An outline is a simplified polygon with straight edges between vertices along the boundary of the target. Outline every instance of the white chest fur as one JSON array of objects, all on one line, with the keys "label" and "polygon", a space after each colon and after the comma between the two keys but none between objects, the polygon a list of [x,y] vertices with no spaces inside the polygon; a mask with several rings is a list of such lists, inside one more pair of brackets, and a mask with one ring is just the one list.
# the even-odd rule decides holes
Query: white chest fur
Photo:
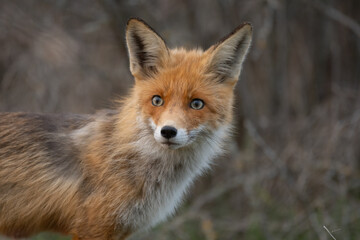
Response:
[{"label": "white chest fur", "polygon": [[128,224],[135,229],[151,227],[173,214],[181,202],[186,191],[195,178],[201,174],[204,170],[208,169],[212,159],[222,153],[224,140],[227,135],[229,127],[224,127],[216,131],[205,141],[196,142],[191,149],[179,149],[175,151],[161,148],[151,139],[143,138],[136,144],[138,144],[143,156],[149,159],[157,159],[160,163],[156,168],[152,168],[149,174],[151,175],[145,185],[146,193],[145,198],[135,203],[131,208],[131,210],[127,216],[119,216],[121,222]]}]

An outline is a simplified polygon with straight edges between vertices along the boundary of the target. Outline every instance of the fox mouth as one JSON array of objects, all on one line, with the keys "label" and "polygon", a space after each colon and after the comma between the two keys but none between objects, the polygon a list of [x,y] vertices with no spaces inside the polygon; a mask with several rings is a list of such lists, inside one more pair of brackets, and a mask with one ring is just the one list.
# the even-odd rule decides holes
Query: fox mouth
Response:
[{"label": "fox mouth", "polygon": [[180,144],[169,141],[165,141],[167,142],[161,142],[162,145],[173,146],[180,145]]},{"label": "fox mouth", "polygon": [[176,149],[182,146],[180,145],[182,144],[172,142],[170,141],[163,141],[165,142],[160,142],[161,146],[168,149]]}]

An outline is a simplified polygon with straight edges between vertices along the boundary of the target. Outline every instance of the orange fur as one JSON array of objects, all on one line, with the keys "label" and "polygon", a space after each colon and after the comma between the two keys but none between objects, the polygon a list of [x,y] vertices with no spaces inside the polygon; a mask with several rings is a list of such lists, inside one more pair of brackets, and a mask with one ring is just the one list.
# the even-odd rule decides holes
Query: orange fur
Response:
[{"label": "orange fur", "polygon": [[[0,233],[14,237],[26,237],[42,231],[53,231],[73,235],[75,240],[106,239],[124,239],[133,232],[153,225],[169,216],[178,205],[186,189],[196,176],[206,169],[213,158],[222,152],[231,128],[233,96],[233,89],[240,73],[241,66],[251,42],[251,26],[247,24],[241,26],[221,42],[205,51],[200,50],[168,49],[164,41],[147,25],[140,19],[131,19],[128,24],[126,35],[129,49],[130,69],[135,79],[135,85],[128,97],[121,101],[119,108],[112,111],[102,111],[92,115],[56,115],[13,113],[0,113]],[[204,103],[203,108],[195,109],[191,104],[195,99]],[[151,101],[156,96],[160,97],[164,103],[157,106]],[[171,125],[173,137],[165,135],[166,125]]]}]

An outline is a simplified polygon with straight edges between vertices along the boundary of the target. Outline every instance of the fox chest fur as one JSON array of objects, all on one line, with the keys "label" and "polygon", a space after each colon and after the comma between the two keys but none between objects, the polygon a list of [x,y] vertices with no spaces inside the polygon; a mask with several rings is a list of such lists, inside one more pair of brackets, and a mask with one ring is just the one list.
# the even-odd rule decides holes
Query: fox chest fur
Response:
[{"label": "fox chest fur", "polygon": [[[116,142],[117,136],[110,133],[100,138],[96,133],[102,134],[105,129],[114,129],[117,119],[112,117],[108,120],[106,116],[102,121],[92,122],[81,128],[70,133],[73,143],[81,143],[78,147],[82,149],[89,145],[89,150],[85,154],[85,158],[94,160],[91,167],[97,166],[95,175],[100,173],[107,176],[106,179],[113,177],[117,179],[118,186],[112,182],[108,182],[109,187],[103,190],[113,198],[113,194],[122,193],[114,212],[119,225],[135,229],[150,227],[172,214],[181,201],[185,191],[195,177],[208,168],[212,159],[221,153],[228,135],[229,126],[224,126],[214,133],[208,133],[203,136],[208,141],[200,141],[179,151],[171,151],[158,145],[153,136],[154,130],[139,118],[133,123],[133,130],[137,132],[127,136],[137,136],[118,150],[114,150],[113,146]],[[99,148],[104,152],[104,157],[96,158],[97,150],[94,154],[90,150]],[[114,193],[106,191],[115,188]],[[97,139],[104,139],[100,144]],[[101,186],[108,186],[105,181]],[[96,144],[96,147],[91,144]]]},{"label": "fox chest fur", "polygon": [[120,101],[118,107],[113,110],[102,111],[92,115],[55,115],[20,113],[0,113],[0,233],[14,237],[26,237],[42,231],[54,231],[73,235],[75,239],[124,239],[135,231],[152,226],[172,214],[181,201],[184,194],[195,178],[208,168],[212,160],[223,151],[228,141],[232,125],[233,89],[239,76],[243,62],[251,41],[251,25],[243,24],[223,40],[204,51],[200,50],[168,49],[162,38],[140,19],[131,19],[127,24],[126,39],[129,52],[130,70],[136,82],[129,95]]}]

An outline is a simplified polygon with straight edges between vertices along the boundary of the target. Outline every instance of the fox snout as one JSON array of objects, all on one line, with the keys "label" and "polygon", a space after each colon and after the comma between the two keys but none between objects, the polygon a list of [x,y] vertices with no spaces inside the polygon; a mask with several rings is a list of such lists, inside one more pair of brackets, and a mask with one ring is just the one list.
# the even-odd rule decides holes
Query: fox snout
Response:
[{"label": "fox snout", "polygon": [[157,143],[161,144],[161,146],[162,146],[169,149],[177,149],[184,146],[189,144],[190,142],[189,131],[183,128],[178,127],[176,124],[172,123],[166,123],[160,126],[156,126],[152,121],[152,127],[154,131],[154,137]]},{"label": "fox snout", "polygon": [[175,127],[169,126],[165,126],[163,127],[162,127],[160,132],[162,137],[167,138],[165,139],[170,139],[174,137],[176,137],[177,133],[177,129]]}]

